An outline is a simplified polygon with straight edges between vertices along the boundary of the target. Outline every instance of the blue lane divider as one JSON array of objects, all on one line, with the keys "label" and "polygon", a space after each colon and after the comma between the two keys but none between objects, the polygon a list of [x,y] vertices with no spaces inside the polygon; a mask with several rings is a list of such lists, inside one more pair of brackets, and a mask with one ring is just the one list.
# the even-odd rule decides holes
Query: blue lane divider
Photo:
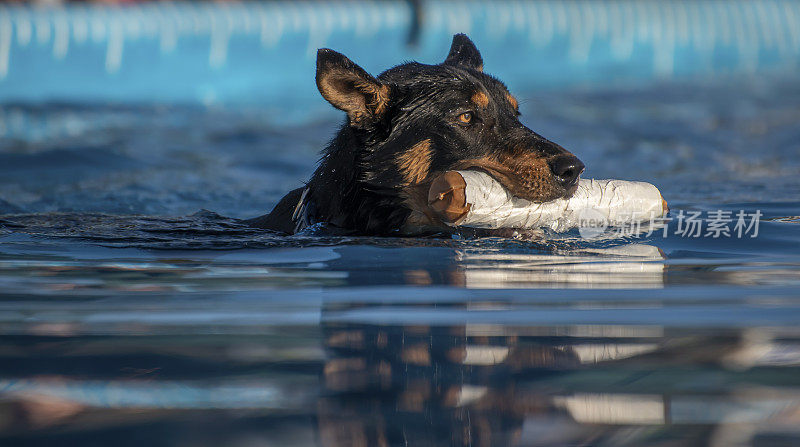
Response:
[{"label": "blue lane divider", "polygon": [[340,50],[374,73],[408,59],[435,64],[443,59],[453,33],[467,32],[483,52],[487,70],[503,79],[512,87],[550,87],[727,73],[755,73],[765,70],[797,70],[800,57],[800,2],[785,0],[676,1],[596,0],[517,2],[503,1],[489,3],[433,0],[422,3],[422,27],[416,47],[406,44],[414,15],[408,2],[380,1],[224,3],[157,2],[126,6],[75,4],[50,8],[0,4],[0,102],[25,101],[83,101],[213,103],[252,103],[277,107],[288,102],[313,106],[319,102],[313,83],[315,49],[326,46]]}]

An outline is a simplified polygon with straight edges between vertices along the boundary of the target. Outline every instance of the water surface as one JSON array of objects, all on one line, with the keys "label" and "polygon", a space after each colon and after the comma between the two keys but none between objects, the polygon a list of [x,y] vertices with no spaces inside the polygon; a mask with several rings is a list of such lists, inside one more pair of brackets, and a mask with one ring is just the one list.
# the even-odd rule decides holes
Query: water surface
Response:
[{"label": "water surface", "polygon": [[[0,142],[0,421],[1,445],[106,445],[111,441],[134,445],[632,445],[793,445],[800,442],[800,297],[800,156],[800,84],[788,79],[762,78],[598,90],[519,92],[525,124],[578,154],[588,166],[586,177],[643,180],[657,184],[672,207],[671,217],[699,211],[704,219],[701,238],[678,234],[678,220],[648,235],[587,241],[575,233],[547,234],[544,240],[334,237],[314,230],[291,238],[247,228],[236,219],[263,213],[310,174],[322,147],[338,126],[338,113],[287,128],[259,109],[71,104],[5,105],[0,110],[5,136]],[[706,237],[709,211],[761,213],[757,236]]]}]

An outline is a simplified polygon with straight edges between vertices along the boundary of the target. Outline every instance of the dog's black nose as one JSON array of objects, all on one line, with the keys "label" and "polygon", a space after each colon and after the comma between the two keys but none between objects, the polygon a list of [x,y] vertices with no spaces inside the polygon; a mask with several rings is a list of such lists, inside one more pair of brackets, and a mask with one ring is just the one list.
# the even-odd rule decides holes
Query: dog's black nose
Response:
[{"label": "dog's black nose", "polygon": [[551,170],[558,181],[567,187],[574,185],[577,181],[580,175],[585,170],[585,166],[576,156],[569,154],[571,155],[560,155],[550,160],[549,165]]}]

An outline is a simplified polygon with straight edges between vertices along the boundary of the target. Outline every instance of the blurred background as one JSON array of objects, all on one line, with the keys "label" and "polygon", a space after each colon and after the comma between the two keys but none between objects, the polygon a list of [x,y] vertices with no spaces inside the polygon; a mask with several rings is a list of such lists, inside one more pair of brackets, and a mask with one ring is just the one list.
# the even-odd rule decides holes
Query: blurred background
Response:
[{"label": "blurred background", "polygon": [[[796,74],[800,57],[799,5],[795,1],[613,1],[449,2],[445,1],[237,2],[3,3],[0,7],[0,167],[0,211],[97,211],[186,214],[205,208],[234,217],[253,216],[271,207],[279,197],[308,176],[320,150],[342,116],[320,97],[313,81],[316,48],[334,47],[374,74],[407,60],[438,64],[446,55],[453,33],[466,32],[483,52],[487,72],[500,77],[521,100],[528,126],[579,155],[588,166],[586,177],[619,177],[621,171],[637,180],[669,180],[667,192],[680,201],[704,188],[704,199],[753,200],[767,188],[772,199],[795,197],[800,190],[797,159],[798,143],[791,131],[798,119]],[[729,179],[745,183],[744,188],[706,188],[709,177],[725,185]],[[767,140],[781,150],[753,150]]]},{"label": "blurred background", "polygon": [[2,9],[2,43],[0,56],[1,96],[2,101],[63,101],[131,103],[236,104],[261,105],[290,120],[312,119],[327,110],[308,81],[313,79],[315,51],[322,46],[339,49],[374,74],[410,58],[431,64],[442,61],[454,33],[465,32],[478,44],[491,71],[517,90],[587,86],[616,87],[668,79],[706,79],[713,76],[797,70],[800,47],[797,25],[798,3],[791,1],[595,1],[471,2],[425,1],[261,2],[40,2],[29,4],[6,3]]},{"label": "blurred background", "polygon": [[[800,2],[785,0],[382,1],[0,2],[0,445],[437,446],[441,445],[780,446],[800,445],[800,226]],[[405,60],[442,63],[455,33],[467,33],[482,52],[486,71],[504,81],[519,100],[524,124],[579,156],[587,166],[585,177],[650,181],[659,187],[673,212],[761,211],[758,237],[680,237],[673,223],[662,233],[587,242],[576,233],[548,234],[542,241],[332,237],[309,232],[291,238],[248,229],[235,219],[260,215],[311,175],[321,150],[345,118],[319,96],[314,81],[316,48],[339,50],[374,75]]]}]

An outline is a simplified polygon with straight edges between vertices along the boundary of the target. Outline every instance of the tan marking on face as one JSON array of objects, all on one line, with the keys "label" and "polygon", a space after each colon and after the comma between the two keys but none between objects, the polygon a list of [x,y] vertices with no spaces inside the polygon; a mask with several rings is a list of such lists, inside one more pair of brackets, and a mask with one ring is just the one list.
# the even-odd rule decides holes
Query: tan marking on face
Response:
[{"label": "tan marking on face", "polygon": [[518,101],[515,97],[510,94],[506,94],[506,98],[515,110],[519,109],[518,108]]},{"label": "tan marking on face", "polygon": [[473,94],[471,98],[471,102],[472,102],[478,106],[483,108],[487,107],[489,102],[489,98],[486,93],[480,91]]},{"label": "tan marking on face", "polygon": [[501,156],[499,160],[501,164],[508,166],[515,177],[518,186],[524,190],[528,191],[528,195],[539,201],[547,201],[555,199],[562,196],[564,192],[556,183],[552,172],[545,158],[528,153],[529,154],[510,156]]},{"label": "tan marking on face", "polygon": [[431,139],[425,139],[416,144],[403,153],[399,155],[397,163],[400,172],[406,184],[412,185],[422,182],[428,175],[431,165],[432,160]]},{"label": "tan marking on face", "polygon": [[511,155],[502,155],[477,159],[464,160],[451,168],[457,170],[475,168],[483,169],[491,175],[510,191],[513,195],[533,202],[546,202],[563,196],[565,192],[556,182],[545,158],[532,154],[518,153]]}]

